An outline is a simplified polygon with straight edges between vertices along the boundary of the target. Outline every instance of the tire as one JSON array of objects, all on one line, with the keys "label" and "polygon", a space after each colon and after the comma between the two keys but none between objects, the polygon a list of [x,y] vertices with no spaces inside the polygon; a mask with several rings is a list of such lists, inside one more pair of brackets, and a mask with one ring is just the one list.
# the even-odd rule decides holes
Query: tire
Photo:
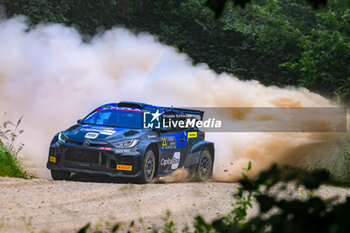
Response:
[{"label": "tire", "polygon": [[138,183],[146,184],[151,182],[155,176],[156,160],[155,154],[154,154],[153,150],[150,149],[146,151],[142,164],[141,169],[142,172],[141,175],[138,180]]},{"label": "tire", "polygon": [[202,182],[208,181],[212,174],[213,164],[213,162],[212,157],[210,153],[207,149],[203,149],[205,150],[202,150],[200,156],[199,161],[197,165],[197,167],[195,171],[195,180]]},{"label": "tire", "polygon": [[66,180],[70,178],[70,176],[71,172],[63,171],[55,170],[51,170],[51,175],[54,181],[55,180]]}]

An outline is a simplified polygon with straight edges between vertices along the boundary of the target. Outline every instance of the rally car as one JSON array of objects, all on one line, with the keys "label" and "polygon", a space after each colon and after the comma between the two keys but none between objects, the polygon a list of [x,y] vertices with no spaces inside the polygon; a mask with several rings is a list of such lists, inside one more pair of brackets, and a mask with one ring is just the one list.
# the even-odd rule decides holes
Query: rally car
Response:
[{"label": "rally car", "polygon": [[[128,177],[139,183],[149,183],[156,177],[165,176],[182,167],[188,170],[191,177],[199,181],[207,181],[212,174],[214,158],[214,144],[205,140],[205,133],[199,130],[193,123],[202,120],[204,111],[155,106],[143,103],[127,102],[120,102],[103,105],[94,110],[83,119],[77,121],[77,124],[64,131],[57,133],[51,142],[47,164],[47,168],[51,170],[51,175],[54,180],[61,180],[68,179],[72,173],[103,174],[112,177]],[[179,120],[183,123],[178,124]]]}]

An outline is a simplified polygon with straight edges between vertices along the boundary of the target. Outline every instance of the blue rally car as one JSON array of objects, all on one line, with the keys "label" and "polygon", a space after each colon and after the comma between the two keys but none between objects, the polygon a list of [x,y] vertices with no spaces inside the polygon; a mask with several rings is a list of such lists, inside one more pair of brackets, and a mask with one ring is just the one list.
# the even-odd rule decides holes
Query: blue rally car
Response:
[{"label": "blue rally car", "polygon": [[51,175],[54,180],[68,179],[72,173],[104,174],[113,177],[128,177],[139,183],[149,183],[154,178],[168,175],[177,169],[184,167],[189,171],[189,176],[199,181],[207,181],[212,174],[214,158],[214,144],[205,140],[205,133],[199,130],[194,123],[203,119],[204,112],[195,110],[162,107],[132,102],[122,102],[104,105],[96,109],[83,119],[78,121],[76,125],[55,135],[50,146],[47,168],[51,170]]}]

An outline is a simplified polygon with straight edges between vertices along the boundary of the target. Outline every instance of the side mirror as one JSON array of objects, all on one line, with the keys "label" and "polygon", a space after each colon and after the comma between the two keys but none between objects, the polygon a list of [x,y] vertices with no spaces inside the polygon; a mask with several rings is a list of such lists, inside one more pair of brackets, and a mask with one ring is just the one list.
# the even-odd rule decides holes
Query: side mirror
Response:
[{"label": "side mirror", "polygon": [[158,129],[153,129],[151,130],[159,135],[161,134],[160,129],[156,128]]},{"label": "side mirror", "polygon": [[81,119],[80,119],[76,121],[78,122],[76,123],[81,124],[83,120]]}]

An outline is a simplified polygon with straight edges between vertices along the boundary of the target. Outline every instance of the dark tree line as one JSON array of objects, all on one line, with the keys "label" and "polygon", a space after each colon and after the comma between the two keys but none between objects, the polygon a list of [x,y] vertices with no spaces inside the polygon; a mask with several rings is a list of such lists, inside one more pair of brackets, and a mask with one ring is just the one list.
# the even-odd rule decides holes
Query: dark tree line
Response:
[{"label": "dark tree line", "polygon": [[[331,0],[318,5],[312,4],[320,1],[306,0],[257,0],[248,5],[246,0],[215,1],[197,0],[76,0],[69,1],[59,0],[0,0],[0,4],[5,6],[7,16],[11,17],[18,14],[27,16],[32,26],[40,22],[48,22],[61,23],[74,27],[85,35],[93,35],[103,29],[109,29],[115,26],[124,26],[136,31],[146,31],[158,36],[160,41],[175,47],[181,52],[186,52],[193,60],[193,64],[206,63],[214,70],[219,73],[226,72],[245,80],[255,79],[267,85],[285,86],[289,85],[305,87],[324,95],[348,101],[350,97],[350,9],[348,0]],[[224,3],[220,17],[216,19],[217,7]],[[215,2],[220,4],[212,7],[209,2]],[[235,7],[235,5],[244,5],[245,7]]]}]

